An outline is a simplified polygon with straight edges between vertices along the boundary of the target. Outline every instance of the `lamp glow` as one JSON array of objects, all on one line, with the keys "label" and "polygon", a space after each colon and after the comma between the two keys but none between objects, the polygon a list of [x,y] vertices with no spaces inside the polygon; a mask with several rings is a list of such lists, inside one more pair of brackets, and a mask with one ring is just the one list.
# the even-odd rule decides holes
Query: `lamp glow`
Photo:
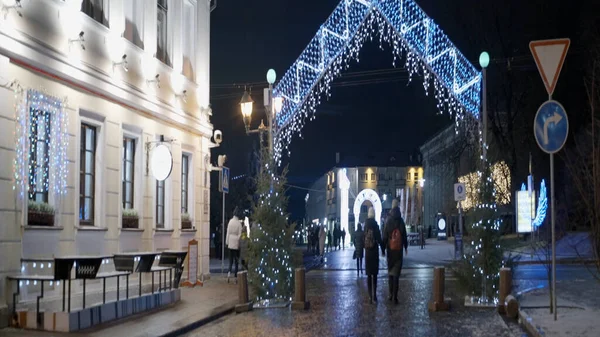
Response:
[{"label": "lamp glow", "polygon": [[269,69],[266,76],[268,84],[274,84],[276,80],[276,73],[274,69]]},{"label": "lamp glow", "polygon": [[490,60],[490,57],[488,53],[484,51],[484,52],[481,53],[479,59],[480,66],[483,68],[487,68],[489,64]]},{"label": "lamp glow", "polygon": [[281,97],[277,97],[273,98],[273,103],[275,111],[275,113],[279,113],[282,110],[283,106],[283,97],[279,96]]}]

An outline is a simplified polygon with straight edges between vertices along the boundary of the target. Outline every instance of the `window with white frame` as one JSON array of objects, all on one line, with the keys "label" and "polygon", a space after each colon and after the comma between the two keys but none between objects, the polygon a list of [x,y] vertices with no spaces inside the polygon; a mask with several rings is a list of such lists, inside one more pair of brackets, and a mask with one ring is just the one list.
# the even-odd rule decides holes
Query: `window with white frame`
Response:
[{"label": "window with white frame", "polygon": [[49,148],[51,125],[51,116],[49,112],[32,108],[30,109],[30,125],[29,140],[30,144],[29,153],[29,200],[41,203],[48,203],[49,179]]},{"label": "window with white frame", "polygon": [[192,81],[195,81],[195,70],[194,66],[195,58],[195,42],[196,22],[195,17],[196,11],[194,2],[188,0],[184,0],[183,14],[182,39],[182,47],[183,51],[182,55],[183,59],[182,74]]},{"label": "window with white frame", "polygon": [[135,156],[136,140],[129,137],[123,137],[122,160],[122,209],[134,209],[134,198]]},{"label": "window with white frame", "polygon": [[159,181],[157,179],[156,184],[156,228],[163,229],[165,228],[165,180]]},{"label": "window with white frame", "polygon": [[108,27],[108,6],[109,0],[83,0],[81,4],[81,11],[96,21]]},{"label": "window with white frame", "polygon": [[96,156],[96,144],[97,140],[96,133],[96,127],[82,122],[80,132],[80,167],[79,210],[79,219],[81,225],[94,225],[95,205],[95,178],[96,172],[95,168]]},{"label": "window with white frame", "polygon": [[190,157],[187,153],[182,155],[181,180],[181,214],[189,213],[189,169]]},{"label": "window with white frame", "polygon": [[125,38],[137,46],[143,49],[144,47],[143,41],[144,23],[144,0],[128,0],[124,2],[125,25],[124,36]]},{"label": "window with white frame", "polygon": [[170,47],[171,42],[169,38],[169,34],[168,27],[169,29],[168,18],[168,10],[169,0],[157,0],[157,45],[156,58],[161,61],[167,65],[171,66],[171,62]]}]

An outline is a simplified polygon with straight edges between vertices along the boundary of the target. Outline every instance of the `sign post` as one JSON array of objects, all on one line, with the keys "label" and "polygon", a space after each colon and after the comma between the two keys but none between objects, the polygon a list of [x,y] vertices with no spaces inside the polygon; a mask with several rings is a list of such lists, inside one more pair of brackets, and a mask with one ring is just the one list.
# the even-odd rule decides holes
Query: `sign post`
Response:
[{"label": "sign post", "polygon": [[462,207],[461,202],[466,200],[466,190],[465,185],[461,183],[454,184],[454,191],[455,199],[458,203],[458,217],[459,233],[455,234],[455,258],[462,258],[463,254],[463,224]]},{"label": "sign post", "polygon": [[198,255],[198,241],[193,239],[188,242],[188,252],[187,256],[188,258],[187,262],[188,266],[188,276],[186,281],[182,283],[182,286],[193,287],[197,285],[203,286],[203,283],[197,279]]},{"label": "sign post", "polygon": [[225,194],[228,194],[229,190],[229,168],[222,166],[219,172],[219,189],[222,193],[222,239],[221,243],[222,249],[221,261],[222,259],[221,268],[221,273],[224,274],[224,264],[225,242]]},{"label": "sign post", "polygon": [[548,101],[542,104],[538,110],[534,122],[534,134],[539,147],[550,156],[551,204],[552,257],[552,306],[555,322],[557,319],[556,286],[556,248],[555,225],[555,197],[554,174],[554,154],[562,149],[566,141],[568,135],[569,125],[567,115],[565,109],[559,102],[552,100],[552,96],[563,65],[568,50],[570,45],[570,39],[556,39],[552,40],[531,41],[529,46],[544,84],[548,93]]}]

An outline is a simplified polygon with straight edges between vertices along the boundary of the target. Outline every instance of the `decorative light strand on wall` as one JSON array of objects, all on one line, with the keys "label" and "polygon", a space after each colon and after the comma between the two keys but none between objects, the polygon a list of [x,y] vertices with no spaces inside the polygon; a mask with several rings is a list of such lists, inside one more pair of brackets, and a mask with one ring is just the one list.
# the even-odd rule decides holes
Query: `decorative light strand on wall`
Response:
[{"label": "decorative light strand on wall", "polygon": [[285,97],[282,110],[276,118],[277,131],[274,150],[275,161],[280,165],[283,149],[291,156],[288,146],[294,133],[302,137],[301,130],[306,119],[313,120],[322,96],[329,97],[332,81],[340,75],[341,71],[347,69],[351,60],[359,61],[359,52],[366,40],[378,35],[381,49],[385,43],[392,47],[395,67],[397,60],[405,56],[405,67],[408,71],[410,79],[415,75],[423,75],[423,86],[427,94],[432,82],[438,109],[455,116],[457,123],[465,118],[465,111],[477,117],[480,109],[481,74],[456,48],[449,39],[413,0],[342,0],[299,57],[274,89],[274,97]]}]

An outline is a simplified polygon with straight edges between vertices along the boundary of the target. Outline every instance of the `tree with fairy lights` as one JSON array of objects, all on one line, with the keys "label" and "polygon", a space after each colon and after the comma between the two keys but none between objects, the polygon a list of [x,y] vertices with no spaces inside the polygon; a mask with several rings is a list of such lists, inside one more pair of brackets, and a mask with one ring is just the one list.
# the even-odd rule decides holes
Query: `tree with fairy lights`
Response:
[{"label": "tree with fairy lights", "polygon": [[277,172],[277,167],[268,151],[264,149],[261,154],[261,169],[256,180],[256,196],[253,208],[251,235],[251,241],[249,246],[248,267],[249,280],[257,301],[276,300],[290,301],[293,289],[293,266],[294,226],[288,224],[288,217],[286,211],[288,201],[285,192],[285,177],[288,169],[284,169],[280,176]]}]

